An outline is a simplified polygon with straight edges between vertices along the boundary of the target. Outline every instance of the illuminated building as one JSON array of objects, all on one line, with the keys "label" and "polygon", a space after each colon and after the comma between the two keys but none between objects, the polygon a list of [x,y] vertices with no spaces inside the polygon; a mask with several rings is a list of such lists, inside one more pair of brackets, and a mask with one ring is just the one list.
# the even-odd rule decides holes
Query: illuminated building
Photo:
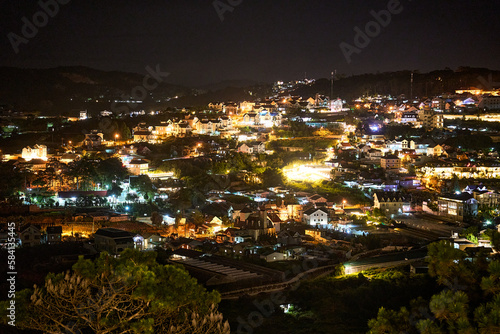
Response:
[{"label": "illuminated building", "polygon": [[451,217],[462,222],[464,218],[471,217],[477,215],[478,202],[473,195],[467,192],[463,192],[463,193],[451,195],[443,195],[438,197],[438,205],[440,214]]},{"label": "illuminated building", "polygon": [[253,102],[248,102],[247,101],[240,103],[240,104],[239,108],[241,113],[245,113],[253,111],[254,107],[255,107],[255,103]]},{"label": "illuminated building", "polygon": [[442,179],[450,179],[454,176],[461,178],[473,179],[482,178],[500,178],[500,164],[494,163],[487,165],[473,165],[468,162],[464,162],[464,163],[452,165],[434,164],[418,168],[418,172],[422,175],[422,178],[427,178],[436,177]]},{"label": "illuminated building", "polygon": [[88,115],[88,114],[87,110],[83,110],[85,111],[80,111],[80,120],[85,120],[89,118]]},{"label": "illuminated building", "polygon": [[411,210],[411,200],[408,196],[403,194],[399,192],[376,192],[374,195],[374,208],[380,209],[381,213],[385,214],[386,216],[408,212]]},{"label": "illuminated building", "polygon": [[95,248],[99,251],[106,251],[111,254],[117,254],[121,252],[126,249],[133,249],[134,245],[133,234],[129,232],[122,230],[114,228],[99,228],[94,235],[95,244]]},{"label": "illuminated building", "polygon": [[47,147],[44,145],[36,145],[32,147],[27,147],[23,148],[22,153],[22,158],[27,161],[29,161],[33,159],[38,159],[47,160]]},{"label": "illuminated building", "polygon": [[85,138],[83,142],[83,145],[87,147],[96,147],[101,145],[104,139],[103,138],[103,133],[101,133],[96,130],[94,130],[89,134],[85,134]]},{"label": "illuminated building", "polygon": [[329,223],[328,214],[328,210],[324,208],[312,208],[305,211],[304,210],[303,217],[304,223],[308,225],[317,227],[318,226],[325,226]]},{"label": "illuminated building", "polygon": [[394,169],[398,170],[401,166],[401,161],[398,156],[394,155],[387,155],[380,158],[381,167],[385,170],[389,170]]},{"label": "illuminated building", "polygon": [[127,168],[128,168],[132,175],[143,175],[148,173],[149,168],[149,164],[147,161],[140,159],[132,159],[128,164]]},{"label": "illuminated building", "polygon": [[248,154],[260,153],[264,153],[265,151],[265,144],[262,142],[255,142],[253,143],[244,143],[240,146],[238,148],[238,152]]},{"label": "illuminated building", "polygon": [[419,118],[422,123],[422,126],[427,129],[431,129],[438,128],[438,129],[443,128],[444,124],[444,119],[443,115],[435,113],[428,105],[424,109],[419,112]]},{"label": "illuminated building", "polygon": [[333,112],[338,112],[342,111],[343,105],[343,103],[341,99],[338,99],[330,101],[330,111]]}]

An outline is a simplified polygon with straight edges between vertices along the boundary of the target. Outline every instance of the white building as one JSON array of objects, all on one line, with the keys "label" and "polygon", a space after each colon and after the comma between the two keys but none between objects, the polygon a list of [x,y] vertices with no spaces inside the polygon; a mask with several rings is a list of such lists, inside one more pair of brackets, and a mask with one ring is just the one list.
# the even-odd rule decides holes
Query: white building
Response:
[{"label": "white building", "polygon": [[328,223],[328,213],[327,209],[321,208],[312,208],[308,210],[306,210],[303,214],[303,219],[305,224],[312,226],[326,226]]},{"label": "white building", "polygon": [[33,159],[38,159],[47,160],[47,147],[44,145],[36,145],[32,147],[27,147],[23,148],[22,153],[22,158],[27,161],[29,161]]}]

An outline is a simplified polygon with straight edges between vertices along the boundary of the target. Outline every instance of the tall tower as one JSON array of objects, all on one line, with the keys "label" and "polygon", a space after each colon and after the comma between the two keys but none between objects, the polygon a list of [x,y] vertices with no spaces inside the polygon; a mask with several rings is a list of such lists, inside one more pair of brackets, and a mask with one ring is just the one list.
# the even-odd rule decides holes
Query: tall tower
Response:
[{"label": "tall tower", "polygon": [[412,101],[413,99],[413,72],[411,72],[411,80],[410,95],[410,103],[414,102]]},{"label": "tall tower", "polygon": [[331,86],[330,99],[329,104],[330,102],[330,112],[332,112],[336,111],[334,105],[333,91],[334,85],[334,79],[336,74],[336,70],[331,72]]},{"label": "tall tower", "polygon": [[334,84],[334,80],[335,72],[337,71],[332,71],[331,74],[331,86],[330,101],[333,101],[333,92]]}]

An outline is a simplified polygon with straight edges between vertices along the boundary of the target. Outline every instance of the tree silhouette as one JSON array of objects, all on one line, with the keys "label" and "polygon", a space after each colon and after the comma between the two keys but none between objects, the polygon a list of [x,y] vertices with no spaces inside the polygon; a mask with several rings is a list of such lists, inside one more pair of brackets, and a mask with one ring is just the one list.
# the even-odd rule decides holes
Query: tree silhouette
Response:
[{"label": "tree silhouette", "polygon": [[[33,290],[25,290],[19,293],[16,302],[19,311],[16,318],[16,324],[19,328],[40,330],[46,333],[74,333],[91,332],[99,334],[118,333],[186,333],[186,327],[192,333],[229,333],[229,327],[214,307],[220,300],[219,292],[208,292],[182,269],[171,265],[164,266],[156,263],[156,252],[140,252],[126,249],[117,259],[103,252],[95,261],[80,259],[73,267],[71,272],[48,275],[43,287],[35,286]],[[6,313],[7,301],[2,303],[2,312]],[[1,321],[7,321],[4,313]]]}]

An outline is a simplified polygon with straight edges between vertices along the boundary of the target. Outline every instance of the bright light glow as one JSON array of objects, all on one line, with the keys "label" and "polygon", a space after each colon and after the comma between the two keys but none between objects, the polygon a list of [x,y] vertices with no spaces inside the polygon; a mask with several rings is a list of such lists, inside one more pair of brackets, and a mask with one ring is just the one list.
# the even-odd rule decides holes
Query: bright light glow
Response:
[{"label": "bright light glow", "polygon": [[32,147],[27,147],[23,148],[22,153],[22,158],[26,160],[27,161],[29,161],[33,159],[41,159],[46,161],[47,159],[47,147],[44,145],[36,145]]},{"label": "bright light glow", "polygon": [[284,175],[290,180],[295,181],[306,181],[313,182],[325,180],[329,180],[331,177],[330,172],[332,168],[327,166],[321,165],[301,165],[299,166],[285,167],[283,170]]}]

